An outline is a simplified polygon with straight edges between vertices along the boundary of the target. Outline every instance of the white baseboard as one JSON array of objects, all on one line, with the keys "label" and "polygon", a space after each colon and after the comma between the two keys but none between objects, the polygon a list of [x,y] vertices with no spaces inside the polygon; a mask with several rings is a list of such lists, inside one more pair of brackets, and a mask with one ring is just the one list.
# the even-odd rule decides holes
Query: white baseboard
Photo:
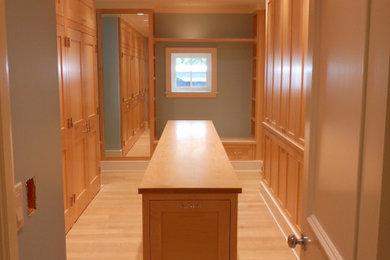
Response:
[{"label": "white baseboard", "polygon": [[[286,240],[286,247],[287,245],[287,238],[291,233],[298,237],[301,237],[301,234],[297,228],[292,224],[282,208],[281,208],[272,194],[265,183],[262,180],[260,183],[260,195],[264,201],[266,205],[274,219],[281,231]],[[296,248],[292,250],[297,259],[300,259],[300,247],[296,247]]]},{"label": "white baseboard", "polygon": [[[101,161],[101,172],[144,172],[148,165],[149,161],[127,161]],[[231,161],[232,165],[234,169],[237,173],[244,172],[257,172],[262,173],[262,161]]]},{"label": "white baseboard", "polygon": [[121,157],[122,155],[122,151],[121,149],[119,150],[105,150],[105,156],[108,157]]}]

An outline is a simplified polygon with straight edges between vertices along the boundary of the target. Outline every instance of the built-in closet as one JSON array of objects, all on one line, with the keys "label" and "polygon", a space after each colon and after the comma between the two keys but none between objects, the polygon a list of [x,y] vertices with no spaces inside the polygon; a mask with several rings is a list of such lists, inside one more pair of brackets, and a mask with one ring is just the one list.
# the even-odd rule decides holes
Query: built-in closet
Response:
[{"label": "built-in closet", "polygon": [[269,0],[267,4],[266,61],[264,97],[264,119],[262,123],[263,131],[263,147],[264,175],[263,188],[275,197],[279,207],[286,215],[298,231],[301,225],[302,187],[303,161],[304,145],[305,95],[303,85],[303,68],[306,39],[305,23],[303,13],[302,0],[291,1]]},{"label": "built-in closet", "polygon": [[68,231],[100,189],[100,171],[99,167],[100,153],[99,118],[97,68],[96,30],[95,9],[95,0],[56,0],[57,26],[58,63],[59,81],[62,146],[65,220],[65,230]]}]

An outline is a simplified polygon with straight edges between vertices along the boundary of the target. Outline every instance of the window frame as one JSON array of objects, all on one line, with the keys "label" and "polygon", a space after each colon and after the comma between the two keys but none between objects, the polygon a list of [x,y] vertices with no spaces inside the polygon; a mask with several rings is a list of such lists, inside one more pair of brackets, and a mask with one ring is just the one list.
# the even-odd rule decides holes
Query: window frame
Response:
[{"label": "window frame", "polygon": [[[217,95],[217,48],[196,47],[170,47],[166,49],[166,93],[166,97],[181,98],[192,98],[190,97],[199,98],[215,98]],[[211,54],[211,89],[206,92],[195,91],[177,92],[172,91],[172,62],[173,62],[171,58],[173,54]]]}]

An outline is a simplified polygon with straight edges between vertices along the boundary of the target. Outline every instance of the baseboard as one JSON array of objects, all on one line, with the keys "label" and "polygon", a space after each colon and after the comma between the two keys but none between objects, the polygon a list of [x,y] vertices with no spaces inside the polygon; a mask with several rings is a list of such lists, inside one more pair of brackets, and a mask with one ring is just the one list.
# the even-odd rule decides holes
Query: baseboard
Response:
[{"label": "baseboard", "polygon": [[[292,224],[282,208],[281,208],[272,194],[265,183],[262,180],[260,183],[260,195],[264,201],[271,214],[279,227],[283,235],[287,242],[287,237],[291,234],[293,234],[298,237],[301,237],[300,231]],[[300,247],[296,247],[296,248],[292,250],[297,259],[300,259]]]},{"label": "baseboard", "polygon": [[125,160],[121,161],[102,161],[100,162],[101,168],[101,172],[144,172],[146,169],[148,165],[149,161],[128,161]]},{"label": "baseboard", "polygon": [[262,172],[263,166],[263,161],[257,160],[246,160],[244,161],[230,161],[234,169],[237,173],[242,172]]},{"label": "baseboard", "polygon": [[119,150],[105,150],[105,156],[108,157],[121,157],[122,155],[122,151],[121,149]]},{"label": "baseboard", "polygon": [[[149,161],[132,161],[101,161],[101,172],[144,172],[148,165]],[[237,173],[244,172],[262,172],[262,161],[231,161],[232,165],[234,169]]]}]

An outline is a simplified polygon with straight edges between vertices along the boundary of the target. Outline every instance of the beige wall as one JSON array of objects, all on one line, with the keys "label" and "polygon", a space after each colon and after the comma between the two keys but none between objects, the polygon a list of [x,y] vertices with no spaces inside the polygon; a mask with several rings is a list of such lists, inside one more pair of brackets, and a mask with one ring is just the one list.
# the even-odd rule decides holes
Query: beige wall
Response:
[{"label": "beige wall", "polygon": [[[251,103],[252,43],[166,43],[161,42],[156,44],[156,112],[157,124],[156,135],[158,139],[167,121],[185,119],[190,120],[203,119],[212,120],[220,136],[225,137],[251,137],[250,129]],[[218,97],[209,99],[201,98],[165,98],[165,47],[195,47],[217,47],[218,55]],[[215,14],[211,15],[199,14],[156,14],[156,37],[219,37],[223,38],[234,37],[248,38],[252,37],[252,15],[242,14]]]},{"label": "beige wall", "polygon": [[9,66],[12,126],[15,172],[15,182],[24,182],[29,178],[35,176],[36,180],[37,210],[32,216],[28,217],[24,209],[25,225],[18,235],[20,259],[37,260],[60,260],[65,259],[65,245],[62,180],[61,145],[59,115],[59,97],[57,71],[56,30],[55,2],[51,0],[30,1],[16,0],[5,0],[5,9]]}]

